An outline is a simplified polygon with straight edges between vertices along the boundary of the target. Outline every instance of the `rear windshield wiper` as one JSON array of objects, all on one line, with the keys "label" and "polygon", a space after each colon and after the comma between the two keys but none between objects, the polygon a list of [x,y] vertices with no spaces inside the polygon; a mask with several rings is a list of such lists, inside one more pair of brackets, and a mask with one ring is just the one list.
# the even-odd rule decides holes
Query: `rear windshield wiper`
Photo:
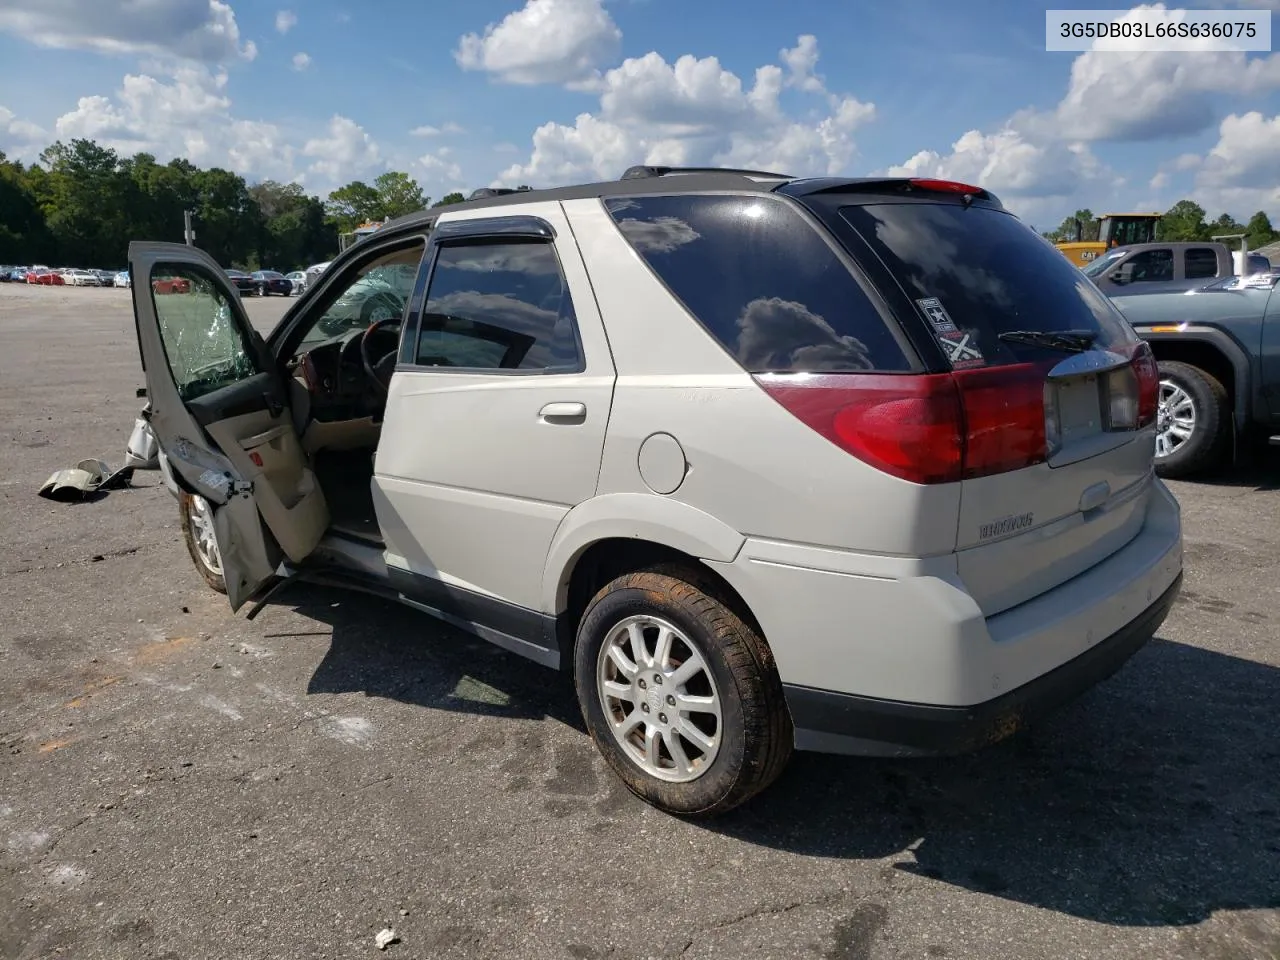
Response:
[{"label": "rear windshield wiper", "polygon": [[1001,341],[1025,344],[1075,353],[1085,352],[1091,348],[1098,335],[1096,332],[1084,330],[1046,331],[1015,330],[1001,333],[997,336]]}]

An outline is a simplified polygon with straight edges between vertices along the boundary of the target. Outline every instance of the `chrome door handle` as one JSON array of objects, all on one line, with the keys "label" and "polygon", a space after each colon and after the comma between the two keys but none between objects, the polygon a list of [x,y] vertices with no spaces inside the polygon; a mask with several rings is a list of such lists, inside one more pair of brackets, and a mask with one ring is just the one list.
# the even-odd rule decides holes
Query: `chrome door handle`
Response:
[{"label": "chrome door handle", "polygon": [[540,420],[551,423],[579,423],[585,420],[587,412],[586,404],[574,402],[551,402],[543,406],[539,412]]}]

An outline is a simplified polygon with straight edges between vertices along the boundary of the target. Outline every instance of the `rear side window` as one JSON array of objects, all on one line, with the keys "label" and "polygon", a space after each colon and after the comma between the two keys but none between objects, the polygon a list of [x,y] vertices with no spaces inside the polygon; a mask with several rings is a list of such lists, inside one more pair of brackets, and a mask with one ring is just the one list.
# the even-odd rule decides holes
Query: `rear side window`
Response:
[{"label": "rear side window", "polygon": [[1184,270],[1186,279],[1214,278],[1217,274],[1217,254],[1213,249],[1201,248],[1187,248],[1184,254]]},{"label": "rear side window", "polygon": [[415,360],[419,366],[533,372],[576,372],[584,368],[572,301],[554,249],[548,242],[507,242],[441,246],[435,263],[420,324]]},{"label": "rear side window", "polygon": [[634,249],[690,312],[746,370],[755,373],[905,371],[911,368],[904,351],[860,285],[820,234],[787,204],[769,197],[685,196],[610,199],[604,205]]},{"label": "rear side window", "polygon": [[872,248],[917,306],[953,367],[970,367],[1062,358],[1062,352],[1002,339],[1000,335],[1015,332],[1084,331],[1095,335],[1095,347],[1131,342],[1135,337],[1111,302],[1063,254],[1010,214],[987,207],[918,202],[914,203],[873,203],[840,207],[840,218]]}]

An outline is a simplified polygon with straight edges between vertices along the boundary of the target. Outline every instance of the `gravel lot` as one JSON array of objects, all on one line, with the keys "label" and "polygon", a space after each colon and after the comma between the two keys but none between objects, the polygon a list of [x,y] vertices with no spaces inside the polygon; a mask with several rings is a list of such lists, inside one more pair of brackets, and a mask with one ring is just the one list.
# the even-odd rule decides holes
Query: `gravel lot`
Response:
[{"label": "gravel lot", "polygon": [[[374,934],[392,925],[401,939],[386,956],[574,958],[1029,958],[1280,958],[1280,464],[1273,459],[1208,483],[1175,485],[1185,516],[1187,579],[1182,599],[1159,637],[1118,675],[1042,727],[975,756],[943,761],[889,762],[798,756],[780,784],[754,804],[718,822],[695,825],[668,818],[632,799],[607,772],[582,730],[568,682],[422,616],[370,598],[298,587],[248,623],[205,587],[186,556],[174,502],[152,472],[138,472],[134,486],[79,505],[48,502],[35,494],[49,473],[89,455],[120,462],[143,384],[127,291],[0,287],[0,958],[339,958],[377,955]],[[255,322],[267,330],[292,300],[249,300]]]}]

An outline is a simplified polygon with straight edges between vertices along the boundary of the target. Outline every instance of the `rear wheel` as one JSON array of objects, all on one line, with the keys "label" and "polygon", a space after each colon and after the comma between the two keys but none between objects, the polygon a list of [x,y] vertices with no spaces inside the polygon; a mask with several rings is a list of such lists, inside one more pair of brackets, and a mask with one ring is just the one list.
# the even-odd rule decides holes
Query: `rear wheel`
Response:
[{"label": "rear wheel", "polygon": [[1200,368],[1178,361],[1163,361],[1158,364],[1160,377],[1155,462],[1156,470],[1162,477],[1175,478],[1187,476],[1217,466],[1222,460],[1230,440],[1231,419],[1226,390],[1218,380]]},{"label": "rear wheel", "polygon": [[186,546],[194,564],[210,588],[220,593],[227,593],[221,558],[213,522],[213,509],[205,498],[182,491],[179,495],[179,509]]},{"label": "rear wheel", "polygon": [[577,696],[591,736],[614,771],[633,793],[656,807],[677,815],[706,816],[722,813],[742,803],[770,785],[784,769],[793,749],[793,728],[772,654],[761,636],[691,572],[668,568],[627,574],[604,587],[589,604],[579,627],[575,661]]}]

